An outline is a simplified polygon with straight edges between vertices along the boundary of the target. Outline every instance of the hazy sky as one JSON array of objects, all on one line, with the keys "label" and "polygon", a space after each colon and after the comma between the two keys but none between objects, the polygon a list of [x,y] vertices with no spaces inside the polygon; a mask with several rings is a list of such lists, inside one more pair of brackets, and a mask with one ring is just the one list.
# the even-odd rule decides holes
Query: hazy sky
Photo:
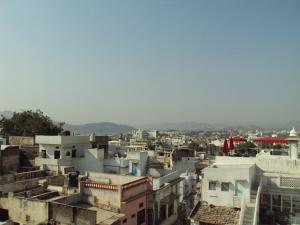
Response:
[{"label": "hazy sky", "polygon": [[138,0],[76,1],[72,0],[26,1],[7,0],[0,3],[0,110],[41,109],[55,119],[73,123],[77,123],[109,121],[134,125],[167,122],[195,121],[200,122],[266,121],[300,119],[300,0],[260,0],[254,1],[206,0],[184,1],[170,0],[150,1]]}]

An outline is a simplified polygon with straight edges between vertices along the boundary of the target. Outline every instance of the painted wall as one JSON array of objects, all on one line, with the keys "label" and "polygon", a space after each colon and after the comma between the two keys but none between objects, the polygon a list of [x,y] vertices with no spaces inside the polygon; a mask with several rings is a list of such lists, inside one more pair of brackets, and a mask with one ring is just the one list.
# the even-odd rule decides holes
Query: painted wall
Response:
[{"label": "painted wall", "polygon": [[289,156],[281,156],[271,155],[268,153],[260,152],[256,157],[256,164],[259,169],[265,172],[284,173],[296,174],[300,174],[300,159],[296,160],[292,160]]},{"label": "painted wall", "polygon": [[[248,201],[250,200],[250,196],[252,179],[254,179],[255,169],[255,165],[242,167],[227,166],[217,165],[217,168],[209,167],[205,168],[203,172],[204,172],[204,177],[202,181],[202,191],[203,201],[209,202],[207,204],[212,204],[218,206],[226,206],[233,207],[233,198],[235,195],[235,191],[236,181],[240,180],[244,181],[244,185],[245,191],[244,193]],[[229,183],[229,191],[221,191],[221,183],[224,182]],[[216,190],[209,190],[209,181],[216,181],[217,185]]]},{"label": "painted wall", "polygon": [[[145,222],[140,225],[146,225],[147,214],[146,209],[147,200],[146,198],[146,194],[135,199],[125,203],[125,202],[121,204],[121,213],[125,214],[125,216],[122,220],[122,223],[120,224],[132,225],[136,225],[137,223],[137,213],[142,210],[145,210]],[[124,223],[123,222],[125,218],[127,221],[128,222]]]}]

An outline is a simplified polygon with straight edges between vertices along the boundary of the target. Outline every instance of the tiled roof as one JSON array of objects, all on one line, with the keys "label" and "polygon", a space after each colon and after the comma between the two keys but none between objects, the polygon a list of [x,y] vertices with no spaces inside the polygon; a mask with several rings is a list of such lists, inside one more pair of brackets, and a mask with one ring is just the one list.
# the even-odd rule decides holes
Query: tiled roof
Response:
[{"label": "tiled roof", "polygon": [[191,219],[195,221],[208,224],[223,225],[236,225],[238,224],[240,212],[239,209],[229,208],[231,207],[217,206],[203,204],[199,202],[192,212],[190,216]]}]

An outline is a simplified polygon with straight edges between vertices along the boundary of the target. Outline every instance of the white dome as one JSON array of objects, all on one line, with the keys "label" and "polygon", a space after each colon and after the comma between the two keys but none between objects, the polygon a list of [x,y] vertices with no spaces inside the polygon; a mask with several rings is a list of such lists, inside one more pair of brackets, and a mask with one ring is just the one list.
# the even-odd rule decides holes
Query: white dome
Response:
[{"label": "white dome", "polygon": [[298,135],[294,127],[290,132],[289,136],[292,137],[298,137]]}]

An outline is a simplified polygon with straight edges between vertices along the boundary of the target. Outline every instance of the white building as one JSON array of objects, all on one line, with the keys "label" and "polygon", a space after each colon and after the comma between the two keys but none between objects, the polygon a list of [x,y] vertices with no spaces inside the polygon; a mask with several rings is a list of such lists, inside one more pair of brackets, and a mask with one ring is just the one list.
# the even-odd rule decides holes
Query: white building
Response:
[{"label": "white building", "polygon": [[152,130],[154,131],[148,131],[148,137],[151,138],[155,139],[158,138],[158,131],[156,130]]},{"label": "white building", "polygon": [[171,138],[171,144],[174,146],[180,146],[185,145],[186,141],[186,136],[184,135],[179,135],[181,136],[176,136]]},{"label": "white building", "polygon": [[179,202],[183,204],[185,209],[186,216],[189,215],[194,206],[194,195],[196,194],[197,190],[197,174],[196,174],[192,172],[185,172],[180,175],[180,179],[181,177],[182,179],[179,184],[179,193],[180,197],[179,198]]},{"label": "white building", "polygon": [[258,224],[261,217],[263,224],[267,224],[271,221],[282,224],[300,224],[300,160],[298,159],[299,149],[298,142],[299,138],[294,128],[290,133],[289,141],[290,145],[288,156],[272,155],[268,152],[263,151],[256,155],[256,158],[228,157],[216,157],[215,163],[204,170],[204,176],[202,186],[202,200],[214,205],[241,208],[239,224]]},{"label": "white building", "polygon": [[103,168],[104,150],[102,149],[94,148],[94,140],[93,136],[43,136],[37,135],[35,139],[37,144],[39,144],[39,156],[35,160],[35,164],[43,170],[49,170],[64,174],[74,171],[79,171],[82,175],[87,171],[103,172]]}]

